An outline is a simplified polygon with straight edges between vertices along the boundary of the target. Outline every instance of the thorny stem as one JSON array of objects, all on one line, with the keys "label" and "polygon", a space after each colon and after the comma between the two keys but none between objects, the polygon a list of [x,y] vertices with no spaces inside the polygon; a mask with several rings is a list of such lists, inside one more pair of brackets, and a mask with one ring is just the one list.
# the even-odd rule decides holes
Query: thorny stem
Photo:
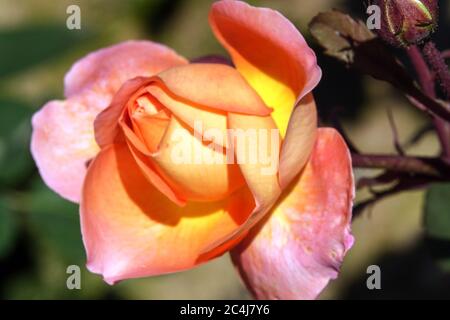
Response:
[{"label": "thorny stem", "polygon": [[370,198],[355,205],[353,212],[353,218],[355,218],[361,214],[364,210],[366,208],[374,204],[378,201],[386,197],[396,194],[400,192],[424,188],[434,181],[433,180],[425,177],[426,178],[421,177],[406,179],[399,179],[397,183],[392,187],[380,192],[372,192],[374,196]]},{"label": "thorny stem", "polygon": [[[441,53],[430,40],[420,47],[412,46],[406,51],[415,70],[420,88],[410,81],[410,77],[405,73],[393,70],[391,74],[382,77],[376,68],[377,57],[370,56],[364,61],[364,56],[367,52],[361,52],[363,57],[355,66],[378,79],[385,80],[404,92],[412,104],[426,114],[431,116],[432,123],[420,129],[406,145],[400,145],[398,134],[392,112],[388,109],[388,114],[397,155],[383,154],[364,154],[351,141],[340,124],[336,116],[332,119],[335,127],[346,141],[351,153],[353,168],[382,169],[376,176],[360,178],[357,184],[357,188],[368,187],[372,196],[368,199],[361,202],[354,207],[354,216],[358,215],[367,207],[388,196],[409,190],[424,188],[435,182],[450,182],[450,103],[450,73],[444,59],[450,59],[450,49]],[[423,135],[431,130],[435,131],[440,141],[442,152],[438,157],[422,157],[406,155],[403,148],[412,145],[420,139]],[[447,97],[447,102],[439,101],[436,91],[438,81]],[[384,190],[380,191],[373,190],[374,186],[383,186]],[[385,70],[387,74],[391,70]],[[344,60],[338,57],[338,60]]]},{"label": "thorny stem", "polygon": [[398,132],[394,118],[393,113],[391,108],[387,108],[388,119],[390,124],[392,133],[393,133],[394,145],[395,148],[398,154],[403,156],[405,153],[401,145],[399,140],[399,136]]},{"label": "thorny stem", "polygon": [[[434,180],[440,178],[444,181],[450,181],[450,165],[444,160],[439,158],[425,157],[418,157],[402,155],[370,154],[361,153],[354,145],[339,122],[338,122],[336,117],[333,121],[336,128],[342,135],[350,149],[352,158],[352,164],[354,168],[383,169],[392,174],[397,175],[393,178],[401,178],[405,173],[410,176],[419,175],[427,176]],[[419,131],[424,132],[424,128]],[[418,139],[418,137],[414,137],[414,139]]]},{"label": "thorny stem", "polygon": [[[397,151],[401,154],[397,155],[373,154],[361,154],[348,138],[341,126],[337,127],[351,146],[353,167],[358,168],[384,169],[383,173],[375,177],[369,178],[362,178],[358,183],[358,188],[374,186],[391,182],[396,182],[394,186],[379,192],[372,191],[372,197],[356,205],[354,209],[354,216],[358,215],[367,207],[388,196],[404,191],[422,188],[436,181],[450,181],[450,123],[439,117],[433,116],[433,123],[442,147],[442,154],[440,158],[406,156],[398,141],[398,136],[392,116],[389,112],[390,119]],[[424,93],[432,99],[436,100],[435,81],[435,75],[440,81],[446,94],[450,97],[450,75],[443,59],[450,58],[450,51],[441,54],[431,41],[424,46],[423,52],[435,73],[431,72],[421,52],[417,46],[410,47],[407,52],[418,76],[418,81]]]},{"label": "thorny stem", "polygon": [[413,157],[397,155],[364,154],[352,154],[353,166],[359,168],[385,169],[399,173],[418,174],[434,177],[439,177],[445,174],[446,178],[450,181],[450,174],[447,169],[442,169],[446,166],[442,162],[434,158],[420,157]]},{"label": "thorny stem", "polygon": [[[407,52],[415,69],[421,86],[424,91],[430,98],[435,99],[436,95],[434,81],[434,77],[417,46],[412,46]],[[450,124],[442,118],[434,117],[433,121],[442,149],[442,157],[450,163]],[[434,58],[429,60],[430,64],[434,64],[430,60],[433,60],[435,64],[438,59],[445,65],[443,58],[437,50],[434,44],[430,41],[424,46],[424,53],[427,57],[434,56]],[[450,77],[448,70],[444,70],[448,77]],[[438,78],[446,77],[438,74]],[[435,67],[432,68],[438,73]],[[447,69],[446,65],[444,69]]]},{"label": "thorny stem", "polygon": [[[354,216],[358,215],[367,207],[388,196],[404,191],[425,187],[434,181],[450,181],[450,123],[439,117],[433,116],[433,124],[439,138],[442,148],[442,154],[440,158],[415,157],[404,155],[403,150],[398,141],[398,136],[392,114],[388,113],[390,120],[396,146],[399,155],[367,154],[363,154],[357,151],[356,147],[352,147],[352,155],[353,167],[358,168],[384,169],[383,173],[375,177],[369,178],[362,178],[358,183],[358,188],[374,186],[391,182],[396,182],[394,186],[379,192],[372,191],[372,197],[356,205],[354,209]],[[430,70],[421,52],[417,46],[413,46],[408,49],[407,53],[416,71],[419,83],[424,93],[432,99],[436,100],[435,81],[435,74],[440,81],[446,94],[450,96],[450,75],[443,59],[450,58],[450,50],[442,54],[438,51],[433,43],[425,44],[423,54],[427,57],[429,63],[433,69],[434,75]],[[341,126],[337,129],[342,131],[344,137],[348,140]]]},{"label": "thorny stem", "polygon": [[435,92],[434,77],[430,71],[420,51],[417,46],[411,46],[407,51],[408,54],[418,76],[419,83],[422,88],[426,94],[432,98],[435,98]]},{"label": "thorny stem", "polygon": [[448,99],[450,99],[450,74],[447,66],[443,57],[440,52],[432,41],[428,41],[423,48],[423,52],[427,59],[427,60],[439,79],[442,87]]},{"label": "thorny stem", "polygon": [[406,149],[410,148],[412,146],[421,140],[427,133],[432,132],[434,131],[434,127],[433,124],[429,123],[428,123],[422,127],[407,140],[405,144],[404,142],[403,148]]}]

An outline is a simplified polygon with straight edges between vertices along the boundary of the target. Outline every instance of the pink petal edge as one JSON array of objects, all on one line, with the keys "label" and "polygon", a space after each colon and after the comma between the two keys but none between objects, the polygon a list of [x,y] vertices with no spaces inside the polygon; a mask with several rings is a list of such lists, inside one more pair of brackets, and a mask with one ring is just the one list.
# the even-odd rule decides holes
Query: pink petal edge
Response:
[{"label": "pink petal edge", "polygon": [[269,217],[253,229],[248,236],[231,251],[233,261],[246,285],[257,299],[315,299],[326,286],[330,279],[335,279],[338,275],[339,269],[346,252],[353,246],[354,239],[350,232],[351,212],[354,195],[354,184],[349,151],[338,132],[330,128],[318,129],[318,138],[310,159],[301,174],[285,192]]},{"label": "pink petal edge", "polygon": [[119,88],[126,80],[139,76],[151,76],[171,67],[186,64],[187,61],[165,46],[148,41],[127,41],[89,54],[75,63],[65,77],[65,94],[68,100],[62,101],[50,101],[35,114],[32,120],[33,131],[31,145],[31,152],[44,182],[52,189],[63,197],[74,202],[80,202],[82,184],[86,173],[87,164],[97,153],[99,149],[94,137],[94,120],[98,113],[109,105],[113,96]]}]

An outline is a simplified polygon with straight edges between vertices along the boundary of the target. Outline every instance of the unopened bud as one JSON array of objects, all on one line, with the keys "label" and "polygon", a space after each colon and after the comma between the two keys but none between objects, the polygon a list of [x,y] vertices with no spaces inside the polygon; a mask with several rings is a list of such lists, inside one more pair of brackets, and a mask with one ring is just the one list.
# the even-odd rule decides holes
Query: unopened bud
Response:
[{"label": "unopened bud", "polygon": [[378,32],[379,36],[393,45],[400,47],[407,47],[411,45],[419,44],[431,35],[437,27],[438,13],[438,0],[372,0],[373,4],[377,5],[381,8],[382,19],[381,28]]}]

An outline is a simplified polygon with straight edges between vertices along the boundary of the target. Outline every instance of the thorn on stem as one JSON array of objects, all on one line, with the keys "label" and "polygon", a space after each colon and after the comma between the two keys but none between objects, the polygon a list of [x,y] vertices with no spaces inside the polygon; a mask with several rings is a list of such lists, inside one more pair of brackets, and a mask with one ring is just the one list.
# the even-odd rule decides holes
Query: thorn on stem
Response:
[{"label": "thorn on stem", "polygon": [[417,143],[427,134],[434,131],[434,126],[430,123],[428,123],[425,125],[412,135],[409,139],[403,146],[404,149],[407,149],[411,147]]},{"label": "thorn on stem", "polygon": [[399,137],[398,132],[393,114],[392,110],[389,106],[387,109],[388,121],[389,119],[389,121],[392,133],[393,134],[394,146],[398,154],[403,156],[405,153],[399,141]]},{"label": "thorn on stem", "polygon": [[450,99],[450,73],[446,64],[444,58],[439,50],[435,46],[434,42],[430,41],[425,44],[423,48],[423,52],[427,59],[427,60],[432,68],[436,73],[440,82],[442,88],[448,99]]}]

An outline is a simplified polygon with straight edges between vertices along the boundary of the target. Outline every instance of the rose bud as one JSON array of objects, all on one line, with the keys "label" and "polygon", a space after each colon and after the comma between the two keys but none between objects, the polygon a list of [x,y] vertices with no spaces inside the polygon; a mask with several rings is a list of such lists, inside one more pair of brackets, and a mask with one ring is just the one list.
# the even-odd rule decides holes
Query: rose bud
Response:
[{"label": "rose bud", "polygon": [[381,29],[377,30],[380,37],[395,46],[402,47],[407,47],[411,45],[419,44],[433,33],[437,26],[438,14],[438,4],[436,0],[374,0],[372,3],[379,6],[381,10],[382,21],[381,25]]}]

